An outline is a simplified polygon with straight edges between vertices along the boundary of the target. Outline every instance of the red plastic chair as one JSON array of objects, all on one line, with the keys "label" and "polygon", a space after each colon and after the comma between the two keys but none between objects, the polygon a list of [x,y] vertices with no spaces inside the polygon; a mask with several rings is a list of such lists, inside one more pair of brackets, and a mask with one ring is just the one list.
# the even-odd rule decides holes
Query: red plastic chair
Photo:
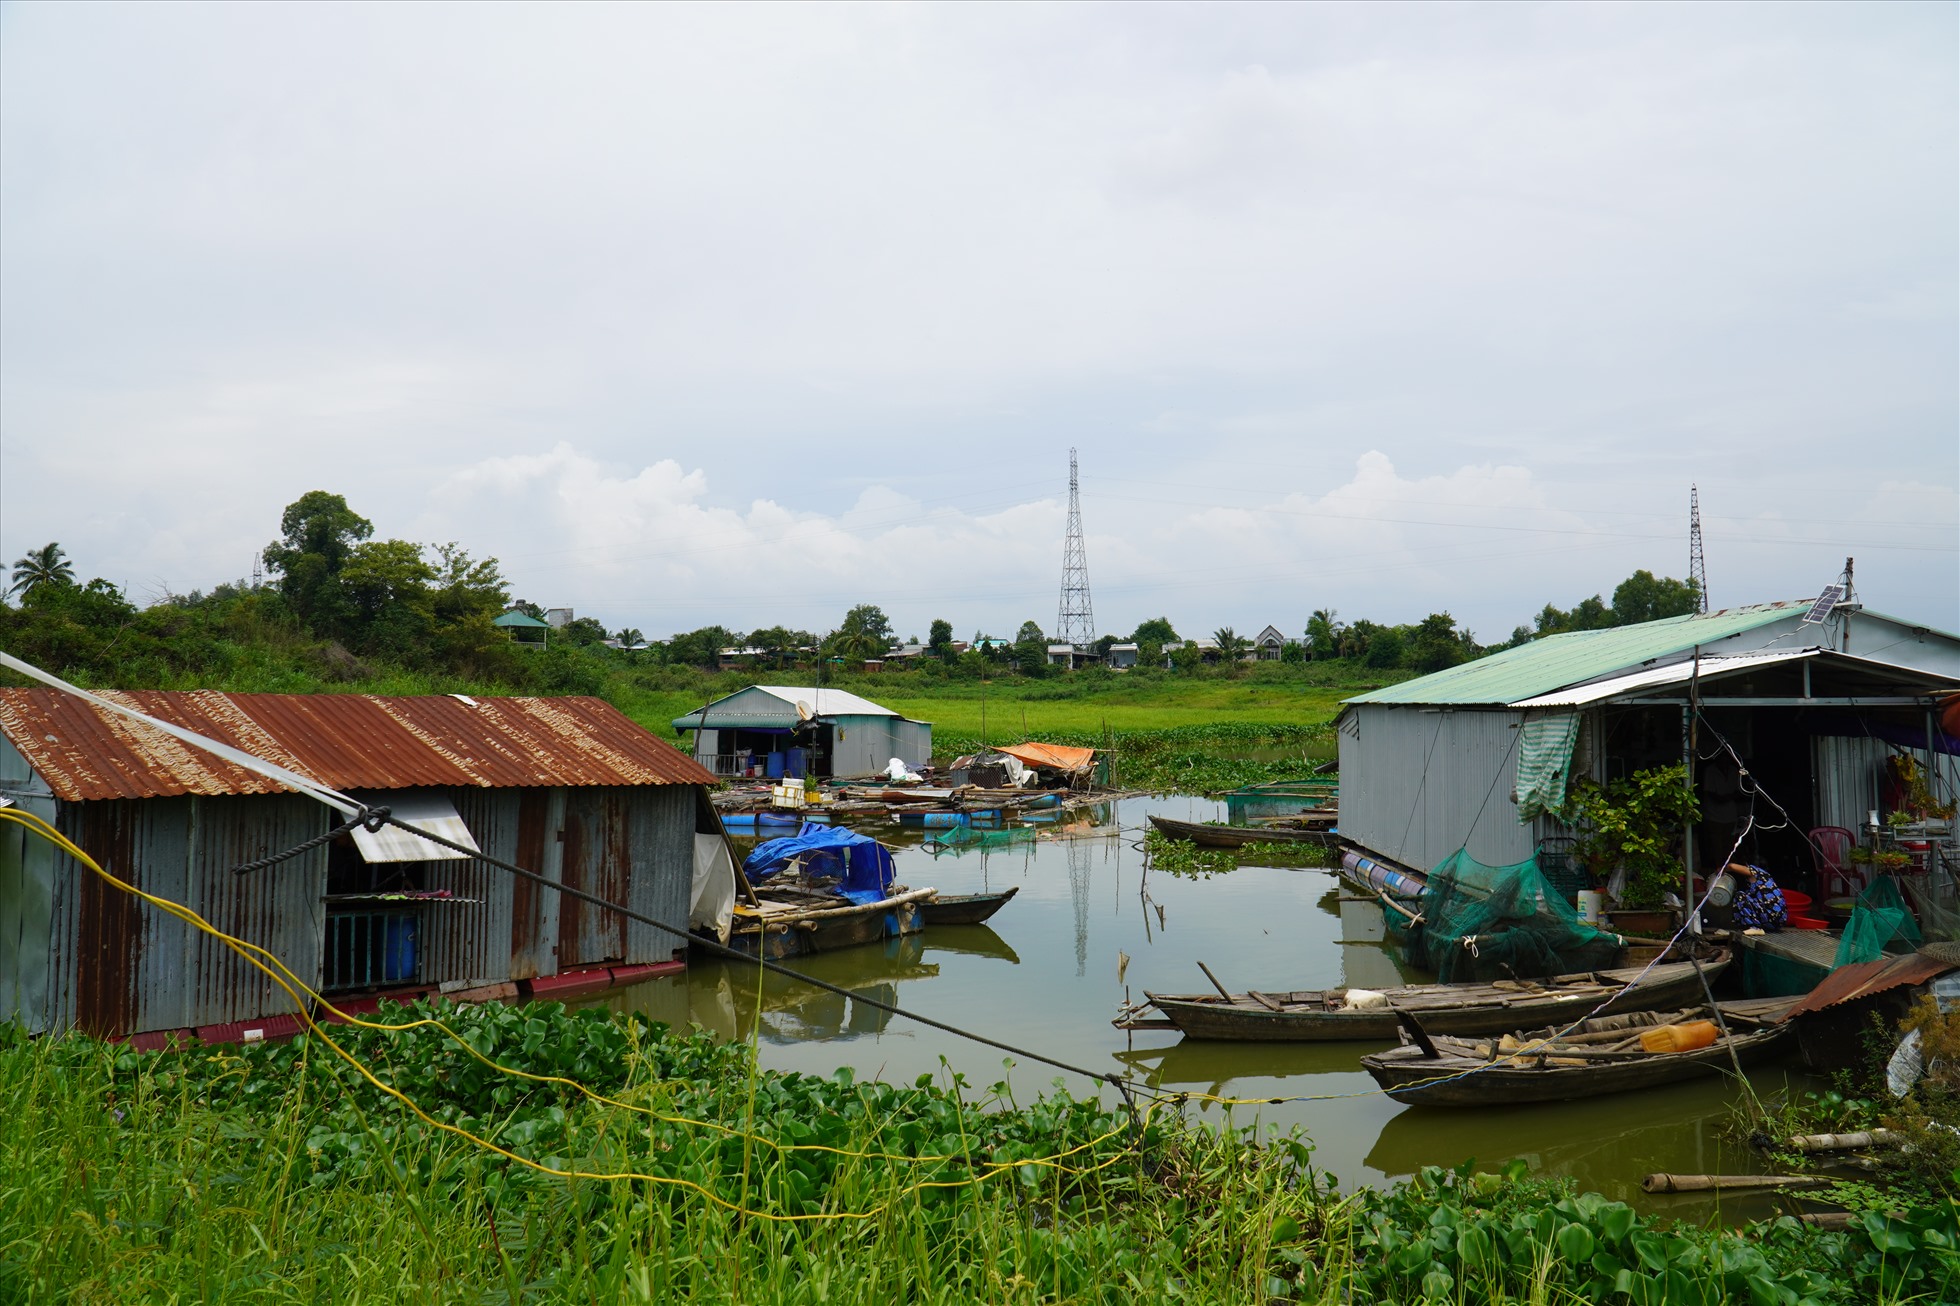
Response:
[{"label": "red plastic chair", "polygon": [[1850,861],[1849,854],[1857,842],[1855,833],[1842,827],[1826,826],[1810,829],[1808,836],[1817,870],[1820,900],[1827,902],[1834,898],[1847,897],[1855,898],[1865,890],[1865,869]]}]

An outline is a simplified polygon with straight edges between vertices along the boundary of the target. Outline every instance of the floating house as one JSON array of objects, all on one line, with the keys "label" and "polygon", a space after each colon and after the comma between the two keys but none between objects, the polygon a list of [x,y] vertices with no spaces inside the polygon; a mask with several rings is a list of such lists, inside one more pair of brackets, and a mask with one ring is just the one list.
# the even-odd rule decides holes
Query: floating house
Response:
[{"label": "floating house", "polygon": [[693,757],[701,766],[719,776],[796,777],[858,777],[884,772],[894,757],[916,768],[931,760],[931,723],[911,720],[855,694],[831,688],[752,685],[672,720],[675,731],[694,731]]},{"label": "floating house", "polygon": [[1892,806],[1885,793],[1888,758],[1909,756],[1948,799],[1960,790],[1960,743],[1937,722],[1942,697],[1960,688],[1960,636],[1849,604],[1807,600],[1740,607],[1617,628],[1552,635],[1469,663],[1348,699],[1337,718],[1341,781],[1340,828],[1346,839],[1374,856],[1415,869],[1429,869],[1462,847],[1488,866],[1519,862],[1547,841],[1572,834],[1556,817],[1571,777],[1613,780],[1643,769],[1688,761],[1705,815],[1686,852],[1703,864],[1727,851],[1737,821],[1738,767],[1720,743],[1727,742],[1765,800],[1745,851],[1780,873],[1814,869],[1809,832],[1821,827],[1860,832]]},{"label": "floating house", "polygon": [[[219,930],[268,950],[305,983],[356,1010],[382,993],[498,997],[608,986],[675,967],[686,941],[397,830],[358,831],[269,867],[234,875],[234,869],[330,831],[340,814],[160,730],[54,689],[0,689],[0,798],[49,822],[117,878],[195,910]],[[689,922],[697,856],[723,843],[706,792],[715,779],[692,760],[598,699],[137,692],[102,696],[260,757],[370,804],[385,804],[411,824],[684,929]],[[45,840],[10,822],[0,828],[0,1015],[36,1032],[78,1027],[98,1035],[155,1039],[184,1030],[215,1039],[275,1035],[299,1028],[292,998],[231,948],[111,885]]]}]

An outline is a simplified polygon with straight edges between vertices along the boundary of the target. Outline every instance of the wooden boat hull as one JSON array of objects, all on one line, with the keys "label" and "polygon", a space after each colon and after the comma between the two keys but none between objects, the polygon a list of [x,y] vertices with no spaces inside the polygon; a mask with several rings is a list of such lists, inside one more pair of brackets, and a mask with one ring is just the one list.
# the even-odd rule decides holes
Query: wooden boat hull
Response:
[{"label": "wooden boat hull", "polygon": [[[1418,1047],[1406,1046],[1362,1057],[1361,1065],[1392,1098],[1411,1105],[1463,1107],[1495,1106],[1583,1099],[1650,1088],[1761,1063],[1795,1049],[1795,1026],[1753,1018],[1748,1011],[1762,1003],[1719,1003],[1732,1033],[1701,1050],[1667,1054],[1629,1054],[1627,1059],[1563,1065],[1547,1063],[1560,1057],[1556,1049],[1545,1054],[1486,1059],[1465,1039],[1437,1039],[1438,1056],[1431,1057]],[[1695,1011],[1687,1018],[1703,1018],[1706,1011]]]},{"label": "wooden boat hull", "polygon": [[1203,847],[1233,849],[1254,843],[1275,843],[1327,845],[1336,841],[1338,837],[1330,830],[1299,830],[1209,825],[1201,823],[1185,822],[1154,815],[1148,817],[1154,827],[1167,837],[1190,842]]},{"label": "wooden boat hull", "polygon": [[[1654,966],[1641,978],[1641,968],[1633,967],[1544,980],[1534,990],[1506,984],[1412,985],[1383,991],[1391,1006],[1376,1010],[1328,1009],[1342,991],[1236,995],[1231,1002],[1215,994],[1161,995],[1147,992],[1148,999],[1186,1038],[1231,1041],[1284,1042],[1394,1040],[1401,1028],[1397,1010],[1409,1012],[1427,1033],[1443,1035],[1493,1034],[1578,1018],[1605,1004],[1597,1014],[1682,1007],[1704,1000],[1702,981],[1690,962]],[[1726,951],[1700,964],[1711,985],[1730,960]],[[1612,988],[1636,981],[1640,982],[1613,995]]]},{"label": "wooden boat hull", "polygon": [[727,946],[746,955],[776,960],[879,942],[885,938],[918,932],[925,924],[919,906],[930,890],[922,890],[864,905],[845,908],[831,908],[801,916],[781,916],[762,921],[739,917]]},{"label": "wooden boat hull", "polygon": [[973,925],[985,922],[1018,893],[1017,886],[1001,892],[954,895],[942,895],[919,904],[924,923],[928,925]]}]

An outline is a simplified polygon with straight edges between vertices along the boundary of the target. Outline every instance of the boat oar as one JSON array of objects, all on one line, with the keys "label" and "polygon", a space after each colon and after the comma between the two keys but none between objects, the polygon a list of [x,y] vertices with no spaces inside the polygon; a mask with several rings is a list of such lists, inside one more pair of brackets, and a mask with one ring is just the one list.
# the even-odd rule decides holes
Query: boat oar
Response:
[{"label": "boat oar", "polygon": [[1205,963],[1200,960],[1196,963],[1221,996],[1228,1002],[1234,1001],[1233,996],[1218,980]]},{"label": "boat oar", "polygon": [[1399,1023],[1409,1034],[1416,1045],[1427,1059],[1437,1059],[1439,1054],[1435,1046],[1412,1014],[1405,1009],[1395,1008],[1395,1014]]}]

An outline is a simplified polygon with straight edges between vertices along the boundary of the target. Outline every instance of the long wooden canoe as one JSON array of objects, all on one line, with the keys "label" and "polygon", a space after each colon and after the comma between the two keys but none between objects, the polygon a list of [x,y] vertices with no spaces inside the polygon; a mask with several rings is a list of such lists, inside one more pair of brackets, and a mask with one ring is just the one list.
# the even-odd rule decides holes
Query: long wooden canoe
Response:
[{"label": "long wooden canoe", "polygon": [[942,894],[920,903],[920,911],[927,926],[950,925],[977,925],[987,920],[1018,893],[1019,885],[1000,892],[953,895]]},{"label": "long wooden canoe", "polygon": [[1183,821],[1152,815],[1148,818],[1155,828],[1168,837],[1194,843],[1200,846],[1218,848],[1236,848],[1252,843],[1300,843],[1326,845],[1337,838],[1331,831],[1319,829],[1280,829],[1215,825]]},{"label": "long wooden canoe", "polygon": [[1794,1024],[1778,1022],[1796,999],[1780,998],[1718,1003],[1728,1034],[1701,1050],[1673,1053],[1646,1053],[1637,1044],[1642,1028],[1716,1018],[1706,1005],[1667,1013],[1631,1013],[1583,1022],[1576,1031],[1544,1030],[1514,1034],[1515,1048],[1491,1036],[1480,1040],[1444,1036],[1430,1039],[1435,1055],[1414,1044],[1362,1057],[1361,1065],[1397,1101],[1424,1106],[1490,1106],[1582,1099],[1644,1089],[1760,1063],[1794,1049]]},{"label": "long wooden canoe", "polygon": [[[1427,1033],[1467,1035],[1497,1033],[1586,1016],[1680,1007],[1704,998],[1702,983],[1690,961],[1647,967],[1631,967],[1556,977],[1540,981],[1410,985],[1376,991],[1386,1000],[1383,1007],[1350,1008],[1347,990],[1239,993],[1228,1000],[1216,994],[1145,995],[1186,1038],[1237,1041],[1393,1040],[1398,1034],[1401,1011],[1410,1013]],[[1724,950],[1699,964],[1711,984],[1730,960]]]}]

